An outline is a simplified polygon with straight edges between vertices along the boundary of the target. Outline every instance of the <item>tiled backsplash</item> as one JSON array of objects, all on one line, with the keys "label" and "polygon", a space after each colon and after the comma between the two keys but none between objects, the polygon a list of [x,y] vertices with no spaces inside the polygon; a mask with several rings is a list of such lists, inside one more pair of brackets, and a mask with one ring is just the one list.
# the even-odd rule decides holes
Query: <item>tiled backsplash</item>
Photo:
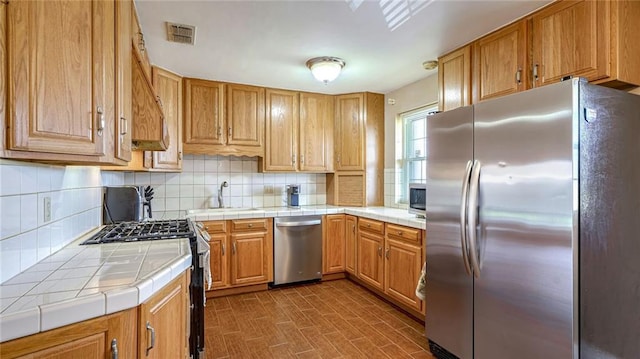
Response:
[{"label": "tiled backsplash", "polygon": [[226,180],[230,186],[223,189],[223,200],[225,207],[266,207],[286,205],[286,184],[301,184],[300,205],[326,204],[326,174],[278,173],[259,173],[257,157],[248,157],[193,155],[185,155],[183,162],[183,171],[179,173],[165,173],[127,172],[123,173],[103,172],[103,177],[107,175],[111,176],[110,185],[151,185],[154,189],[154,198],[152,204],[154,218],[174,218],[184,215],[184,210],[198,208],[218,207],[217,193],[222,183]]},{"label": "tiled backsplash", "polygon": [[[0,160],[0,283],[5,281],[61,248],[85,232],[101,224],[101,178],[99,168],[82,166],[52,166],[4,160]],[[45,202],[50,202],[50,210],[45,208]],[[45,212],[51,218],[45,221]]]},{"label": "tiled backsplash", "polygon": [[402,174],[400,169],[386,168],[388,169],[384,169],[384,207],[401,208],[405,209],[408,208],[408,204],[405,202],[400,202],[400,199],[402,190],[401,186],[403,185],[401,178],[402,178]]}]

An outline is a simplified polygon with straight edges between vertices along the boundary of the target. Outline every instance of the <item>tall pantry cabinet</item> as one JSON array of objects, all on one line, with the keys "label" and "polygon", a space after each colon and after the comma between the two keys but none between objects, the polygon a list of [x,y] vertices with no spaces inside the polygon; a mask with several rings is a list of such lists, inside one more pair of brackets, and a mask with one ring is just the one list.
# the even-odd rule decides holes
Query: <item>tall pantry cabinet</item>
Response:
[{"label": "tall pantry cabinet", "polygon": [[335,101],[336,108],[334,137],[335,149],[334,159],[335,163],[335,173],[327,173],[327,204],[353,206],[374,206],[383,204],[383,172],[384,150],[384,95],[366,92],[336,96]]}]

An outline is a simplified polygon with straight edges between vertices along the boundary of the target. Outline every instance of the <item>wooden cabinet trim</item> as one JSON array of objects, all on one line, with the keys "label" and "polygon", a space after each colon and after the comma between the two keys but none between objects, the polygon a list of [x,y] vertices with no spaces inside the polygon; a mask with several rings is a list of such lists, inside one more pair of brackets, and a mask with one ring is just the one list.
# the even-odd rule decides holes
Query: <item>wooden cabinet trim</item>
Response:
[{"label": "wooden cabinet trim", "polygon": [[385,223],[383,222],[366,218],[360,217],[358,221],[358,228],[360,231],[364,231],[373,233],[384,234]]},{"label": "wooden cabinet trim", "polygon": [[268,230],[269,219],[240,219],[236,220],[231,220],[231,231],[232,233],[244,231],[264,231]]},{"label": "wooden cabinet trim", "polygon": [[386,226],[386,233],[388,237],[406,242],[410,244],[421,246],[422,242],[421,230],[409,227],[387,223]]},{"label": "wooden cabinet trim", "polygon": [[227,225],[226,221],[222,220],[216,220],[212,221],[202,221],[201,223],[203,224],[205,231],[206,231],[211,234],[220,233],[226,233]]}]

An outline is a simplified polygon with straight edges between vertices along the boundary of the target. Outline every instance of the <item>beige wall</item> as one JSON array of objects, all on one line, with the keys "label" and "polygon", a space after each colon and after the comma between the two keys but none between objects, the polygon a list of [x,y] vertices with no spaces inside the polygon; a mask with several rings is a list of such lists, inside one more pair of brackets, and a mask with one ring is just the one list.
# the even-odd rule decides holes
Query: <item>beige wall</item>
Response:
[{"label": "beige wall", "polygon": [[[436,72],[428,77],[405,86],[389,93],[385,94],[385,151],[384,168],[395,168],[395,126],[396,116],[401,113],[415,109],[422,106],[434,103],[438,101],[438,77]],[[389,105],[389,99],[395,99],[395,105]]]}]

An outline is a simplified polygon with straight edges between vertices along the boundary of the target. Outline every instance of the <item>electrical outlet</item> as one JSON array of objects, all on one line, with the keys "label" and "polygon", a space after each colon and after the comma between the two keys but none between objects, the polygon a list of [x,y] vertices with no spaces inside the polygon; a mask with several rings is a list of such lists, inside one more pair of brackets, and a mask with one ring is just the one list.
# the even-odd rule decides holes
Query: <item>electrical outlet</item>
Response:
[{"label": "electrical outlet", "polygon": [[44,222],[48,222],[51,221],[51,198],[49,197],[44,197]]},{"label": "electrical outlet", "polygon": [[274,193],[274,189],[273,185],[265,185],[264,188],[264,193],[267,194],[272,194]]}]

